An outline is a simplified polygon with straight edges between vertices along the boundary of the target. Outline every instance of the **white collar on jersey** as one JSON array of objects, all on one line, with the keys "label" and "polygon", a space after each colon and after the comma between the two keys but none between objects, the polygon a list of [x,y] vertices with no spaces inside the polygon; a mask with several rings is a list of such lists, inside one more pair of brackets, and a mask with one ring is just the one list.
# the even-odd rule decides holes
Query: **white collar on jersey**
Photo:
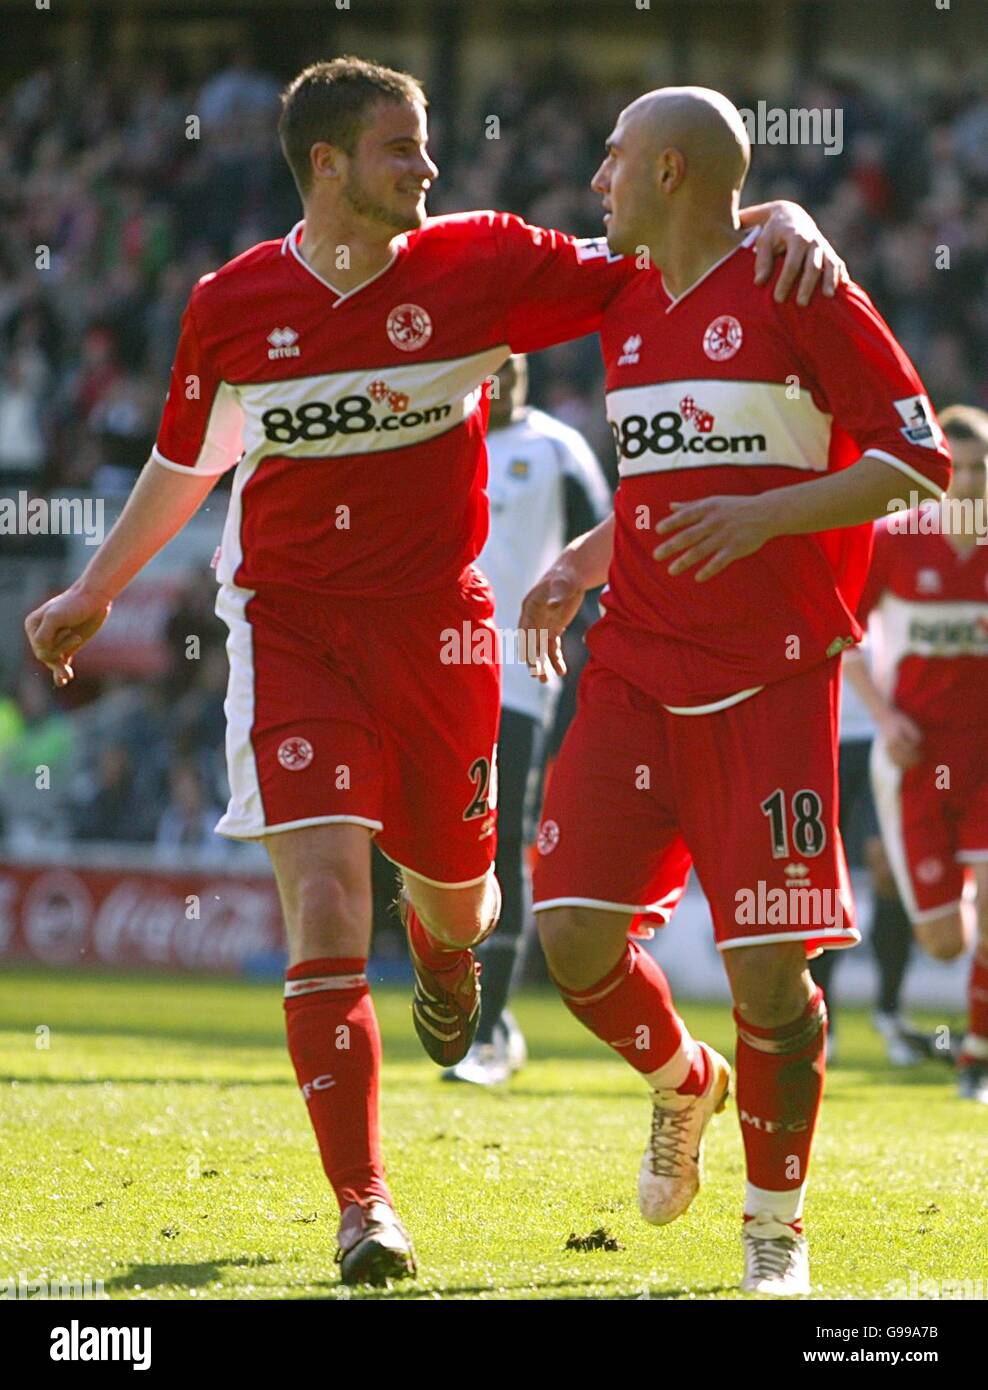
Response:
[{"label": "white collar on jersey", "polygon": [[298,245],[305,222],[302,218],[290,231],[283,240],[281,248],[281,255],[290,253],[311,276],[337,296],[335,303],[330,307],[334,309],[351,297],[355,295],[386,273],[394,264],[400,250],[406,245],[407,237],[403,234],[396,238],[395,249],[387,263],[376,273],[347,292],[340,291],[312,268],[302,255]]},{"label": "white collar on jersey", "polygon": [[[754,226],[749,232],[736,246],[732,248],[677,297],[670,296],[670,302],[664,312],[668,313],[721,266],[740,250],[753,244],[761,229],[761,226]],[[665,289],[664,279],[662,288]]]}]

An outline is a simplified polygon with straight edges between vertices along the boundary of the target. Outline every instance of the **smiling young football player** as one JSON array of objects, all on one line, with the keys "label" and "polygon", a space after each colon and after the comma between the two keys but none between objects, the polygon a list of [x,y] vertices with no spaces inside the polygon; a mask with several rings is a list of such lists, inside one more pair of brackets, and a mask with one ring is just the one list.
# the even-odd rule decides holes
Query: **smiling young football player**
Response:
[{"label": "smiling young football player", "polygon": [[[228,625],[227,755],[231,800],[217,830],[233,838],[264,840],[278,882],[290,949],[284,1001],[289,1051],[341,1215],[339,1242],[343,1281],[380,1281],[414,1272],[410,1240],[394,1210],[382,1160],[378,1114],[381,1044],[366,975],[371,929],[370,838],[403,872],[402,908],[415,970],[414,1026],[429,1056],[445,1068],[465,1057],[476,1033],[480,1003],[474,947],[492,931],[499,915],[492,774],[500,704],[496,641],[452,666],[442,659],[445,632],[492,627],[492,593],[474,562],[487,534],[484,384],[510,356],[598,330],[604,309],[638,272],[600,241],[580,241],[492,210],[427,219],[424,200],[438,169],[427,152],[426,96],[415,78],[352,57],[303,70],[285,91],[279,133],[303,202],[304,218],[282,238],[258,244],[198,282],[187,306],[156,446],[117,524],[78,580],[27,618],[29,641],[60,687],[72,678],[74,657],[105,621],[115,596],[194,514],[225,471],[236,468],[219,561],[217,611]],[[775,251],[786,251],[781,283],[808,297],[822,270],[827,293],[843,269],[805,214],[788,204],[751,210],[752,223],[765,223],[750,276],[768,277]]]}]

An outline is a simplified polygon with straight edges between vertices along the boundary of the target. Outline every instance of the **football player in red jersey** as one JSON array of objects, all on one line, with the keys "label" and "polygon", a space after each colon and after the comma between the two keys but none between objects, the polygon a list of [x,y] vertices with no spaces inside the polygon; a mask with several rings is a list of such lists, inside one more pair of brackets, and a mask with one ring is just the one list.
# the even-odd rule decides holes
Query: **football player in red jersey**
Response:
[{"label": "football player in red jersey", "polygon": [[[365,973],[371,932],[370,838],[403,870],[402,909],[415,970],[414,1024],[430,1058],[447,1067],[466,1055],[477,1027],[479,995],[472,949],[498,920],[493,784],[500,683],[489,586],[473,564],[487,532],[484,385],[509,356],[598,330],[604,307],[637,271],[599,240],[581,241],[490,210],[427,219],[424,199],[437,170],[427,151],[425,95],[415,78],[356,59],[339,59],[305,69],[285,91],[279,134],[303,200],[304,219],[283,238],[253,247],[196,284],[186,310],[156,448],[115,527],[78,581],[25,621],[34,652],[64,686],[78,651],[104,623],[114,597],[196,511],[224,471],[236,469],[219,558],[217,610],[230,627],[227,754],[231,798],[217,830],[233,838],[264,839],[278,882],[290,947],[285,996],[288,1047],[341,1214],[339,1237],[343,1281],[384,1280],[413,1272],[413,1254],[386,1183],[377,1123],[381,1044]],[[764,222],[757,273],[767,278],[775,250],[787,252],[781,282],[806,299],[821,276],[830,294],[843,268],[801,209],[768,206],[750,211],[752,224]],[[465,632],[461,652],[451,660],[451,642]]]},{"label": "football player in red jersey", "polygon": [[[958,1058],[960,1096],[988,1104],[988,739],[984,728],[988,703],[988,538],[984,518],[988,500],[988,412],[955,404],[944,411],[940,421],[954,453],[954,474],[944,506],[929,504],[903,521],[901,513],[877,529],[873,562],[859,612],[862,623],[872,616],[877,666],[874,678],[864,661],[849,653],[847,673],[874,716],[879,732],[872,751],[872,777],[879,820],[888,856],[917,939],[935,959],[952,960],[974,942],[968,993],[968,1028]],[[964,896],[966,881],[975,889],[974,902]]]},{"label": "football player in red jersey", "polygon": [[668,88],[646,95],[621,113],[593,185],[603,199],[609,244],[618,252],[647,247],[655,269],[631,281],[605,309],[601,336],[620,477],[613,518],[570,545],[526,599],[520,625],[548,639],[535,673],[562,667],[558,637],[588,589],[606,581],[602,618],[590,629],[576,715],[557,759],[543,814],[533,898],[549,967],[571,1012],[642,1074],[651,1091],[652,1125],[638,1180],[644,1218],[661,1225],[683,1213],[699,1190],[702,1132],[727,1101],[731,1067],[713,1048],[692,1039],[675,1010],[664,974],[627,931],[643,918],[666,921],[694,864],[707,898],[735,1003],[737,1096],[748,1170],[742,1229],[745,1291],[796,1294],[810,1290],[802,1217],[806,1172],[823,1086],[826,1013],[806,966],[807,954],[858,940],[837,819],[838,655],[862,636],[854,615],[869,563],[872,521],[909,487],[938,497],[949,479],[949,455],[916,371],[862,290],[852,284],[800,312],[752,282],[750,240],[737,215],[751,151],[741,116],[725,97],[703,88]]}]

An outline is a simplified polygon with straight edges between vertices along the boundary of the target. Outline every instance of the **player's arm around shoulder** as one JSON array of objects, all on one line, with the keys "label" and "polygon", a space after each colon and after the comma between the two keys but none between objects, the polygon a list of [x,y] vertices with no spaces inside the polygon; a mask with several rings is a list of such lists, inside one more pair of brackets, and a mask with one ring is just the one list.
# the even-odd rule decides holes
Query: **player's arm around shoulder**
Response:
[{"label": "player's arm around shoulder", "polygon": [[824,298],[832,298],[839,286],[848,282],[847,266],[808,212],[798,204],[787,200],[777,200],[763,204],[750,206],[739,211],[741,226],[760,226],[755,245],[755,284],[768,284],[777,273],[772,295],[778,304],[787,301],[796,287],[795,303],[803,308],[813,302],[818,288]]}]

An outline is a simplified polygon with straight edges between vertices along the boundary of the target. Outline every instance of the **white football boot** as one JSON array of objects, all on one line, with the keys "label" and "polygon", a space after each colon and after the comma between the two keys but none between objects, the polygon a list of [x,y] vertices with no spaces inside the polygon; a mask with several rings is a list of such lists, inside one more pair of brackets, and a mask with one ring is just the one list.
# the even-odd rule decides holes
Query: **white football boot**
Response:
[{"label": "white football boot", "polygon": [[921,1036],[918,1031],[909,1027],[898,1014],[877,1012],[873,1016],[873,1025],[884,1040],[887,1058],[892,1066],[900,1068],[914,1067],[922,1063],[928,1054],[920,1042]]},{"label": "white football boot", "polygon": [[443,1079],[483,1086],[503,1084],[527,1062],[527,1049],[524,1038],[513,1016],[506,1010],[495,1027],[493,1041],[489,1043],[475,1042],[461,1062],[442,1071]]},{"label": "white football boot", "polygon": [[343,1211],[337,1236],[339,1249],[335,1258],[341,1267],[341,1281],[348,1285],[364,1283],[380,1285],[390,1280],[411,1277],[417,1272],[410,1238],[392,1208],[382,1201],[371,1201],[363,1205],[352,1203]]},{"label": "white football boot", "polygon": [[807,1240],[805,1236],[795,1234],[791,1227],[780,1221],[772,1213],[763,1211],[744,1223],[742,1234],[744,1254],[744,1275],[741,1285],[742,1292],[771,1294],[778,1296],[805,1295],[811,1293]]},{"label": "white football boot", "polygon": [[461,1061],[443,1071],[442,1078],[447,1081],[462,1082],[480,1086],[493,1086],[506,1082],[512,1075],[504,1042],[495,1041],[490,1043],[475,1042]]},{"label": "white football boot", "polygon": [[971,1100],[988,1105],[988,1063],[976,1061],[965,1064],[959,1068],[958,1077],[958,1091],[960,1098]]},{"label": "white football boot", "polygon": [[699,1096],[680,1094],[673,1090],[653,1091],[653,1111],[650,1137],[640,1167],[638,1189],[640,1211],[645,1220],[656,1225],[668,1224],[685,1212],[699,1190],[702,1178],[702,1150],[703,1134],[712,1116],[725,1108],[730,1089],[731,1068],[726,1059],[705,1043],[699,1043],[709,1058],[711,1075],[706,1092]]},{"label": "white football boot", "polygon": [[507,1061],[512,1075],[524,1067],[528,1059],[527,1047],[525,1039],[513,1015],[509,1010],[505,1009],[501,1017],[501,1025],[506,1034]]}]

